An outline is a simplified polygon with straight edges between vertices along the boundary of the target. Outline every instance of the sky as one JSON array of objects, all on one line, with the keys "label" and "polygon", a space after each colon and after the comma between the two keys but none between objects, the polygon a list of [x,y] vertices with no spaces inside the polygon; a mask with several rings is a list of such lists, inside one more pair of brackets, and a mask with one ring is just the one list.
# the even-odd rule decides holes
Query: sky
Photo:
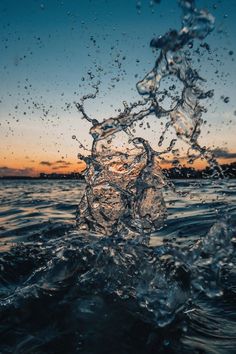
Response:
[{"label": "sky", "polygon": [[[152,38],[163,34],[171,28],[181,28],[181,13],[176,0],[163,0],[156,4],[155,1],[116,0],[0,0],[0,79],[0,175],[37,175],[41,172],[52,173],[63,173],[82,170],[85,166],[77,157],[78,153],[87,154],[81,147],[79,141],[89,150],[91,146],[91,138],[89,134],[90,124],[81,118],[81,114],[76,110],[75,102],[79,102],[82,96],[94,92],[93,85],[100,81],[99,93],[96,99],[86,101],[85,108],[89,115],[99,120],[117,115],[123,107],[123,101],[130,103],[140,99],[136,89],[136,84],[154,65],[157,54],[152,51],[149,44]],[[206,102],[207,112],[203,118],[207,122],[203,127],[200,141],[202,145],[212,147],[222,164],[236,161],[236,105],[235,100],[236,86],[235,82],[236,72],[235,58],[236,50],[236,0],[196,1],[197,7],[208,9],[216,17],[216,28],[207,38],[207,42],[210,46],[210,53],[201,47],[201,54],[193,59],[193,63],[206,80],[206,89],[214,89],[214,98]],[[147,138],[155,148],[162,128],[161,123],[149,116],[148,121],[152,129],[137,128],[137,134]],[[201,43],[197,42],[196,47]]]}]

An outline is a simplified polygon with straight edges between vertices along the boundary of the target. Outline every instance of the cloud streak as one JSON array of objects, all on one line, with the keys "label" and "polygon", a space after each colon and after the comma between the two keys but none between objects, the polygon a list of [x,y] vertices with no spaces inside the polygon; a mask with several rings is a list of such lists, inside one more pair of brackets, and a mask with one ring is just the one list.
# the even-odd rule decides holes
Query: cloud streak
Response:
[{"label": "cloud streak", "polygon": [[32,168],[21,168],[23,169],[10,168],[5,166],[1,166],[0,169],[0,176],[4,177],[7,176],[31,176],[35,174],[35,170]]},{"label": "cloud streak", "polygon": [[63,166],[63,167],[72,165],[72,163],[70,162],[68,162],[64,160],[59,160],[54,162],[46,161],[41,161],[39,164],[43,166],[49,166],[49,167],[58,165]]},{"label": "cloud streak", "polygon": [[52,163],[48,161],[42,161],[41,160],[40,165],[47,166],[52,166]]},{"label": "cloud streak", "polygon": [[58,160],[54,162],[46,161],[42,161],[41,160],[40,165],[45,166],[51,167],[54,166],[53,169],[65,168],[66,167],[71,165],[73,164],[64,160]]},{"label": "cloud streak", "polygon": [[215,157],[219,158],[230,159],[236,158],[236,152],[229,152],[228,149],[224,148],[215,148],[213,151],[213,152],[215,156]]}]

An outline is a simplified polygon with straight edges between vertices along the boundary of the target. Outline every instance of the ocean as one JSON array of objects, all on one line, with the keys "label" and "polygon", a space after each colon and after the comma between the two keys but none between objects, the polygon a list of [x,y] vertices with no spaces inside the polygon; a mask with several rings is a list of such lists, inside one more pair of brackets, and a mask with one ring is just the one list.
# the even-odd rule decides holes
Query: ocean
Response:
[{"label": "ocean", "polygon": [[1,207],[0,266],[1,271],[0,304],[1,315],[0,336],[0,353],[63,353],[191,353],[235,353],[236,343],[236,265],[235,248],[236,180],[175,180],[176,193],[166,187],[164,194],[168,214],[163,227],[151,234],[149,241],[143,243],[133,239],[124,240],[120,236],[110,237],[80,230],[76,225],[77,207],[85,189],[85,183],[77,180],[0,180]]}]

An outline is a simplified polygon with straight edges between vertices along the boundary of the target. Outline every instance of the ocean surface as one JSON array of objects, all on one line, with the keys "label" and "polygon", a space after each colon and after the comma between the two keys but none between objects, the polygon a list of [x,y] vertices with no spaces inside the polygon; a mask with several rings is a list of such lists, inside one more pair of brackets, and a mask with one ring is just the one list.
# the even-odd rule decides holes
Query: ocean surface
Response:
[{"label": "ocean surface", "polygon": [[112,238],[79,231],[76,227],[76,210],[85,188],[85,183],[75,180],[0,180],[1,209],[0,240],[1,249],[0,260],[0,309],[1,313],[0,330],[0,353],[53,353],[118,353],[236,353],[236,259],[235,255],[236,197],[236,180],[174,180],[177,193],[169,190],[164,191],[168,215],[164,227],[152,234],[149,241],[143,244],[133,240],[125,240],[120,237]]}]

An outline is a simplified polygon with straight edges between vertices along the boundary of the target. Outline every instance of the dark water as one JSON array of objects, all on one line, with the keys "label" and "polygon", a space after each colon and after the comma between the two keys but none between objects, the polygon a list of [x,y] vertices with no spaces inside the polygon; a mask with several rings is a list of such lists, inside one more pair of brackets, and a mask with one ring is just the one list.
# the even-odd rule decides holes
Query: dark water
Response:
[{"label": "dark water", "polygon": [[1,209],[1,282],[0,305],[1,311],[0,334],[0,353],[175,353],[236,353],[236,271],[235,243],[236,181],[174,181],[178,192],[191,192],[179,197],[169,190],[164,191],[168,214],[165,227],[153,234],[148,245],[132,240],[125,240],[118,237],[111,238],[78,231],[75,227],[76,208],[85,188],[84,184],[78,181],[0,181]]}]

